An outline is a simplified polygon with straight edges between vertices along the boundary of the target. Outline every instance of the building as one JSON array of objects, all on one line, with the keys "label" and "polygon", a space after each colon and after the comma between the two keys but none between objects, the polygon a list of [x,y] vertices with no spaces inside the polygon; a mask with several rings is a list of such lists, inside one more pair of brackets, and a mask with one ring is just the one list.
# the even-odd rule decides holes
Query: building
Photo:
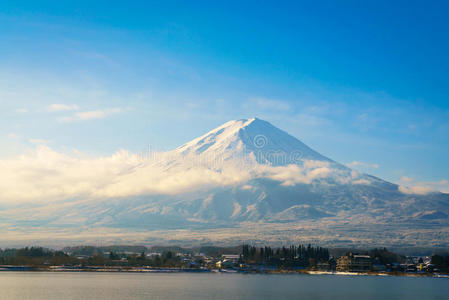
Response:
[{"label": "building", "polygon": [[240,258],[240,255],[227,254],[223,254],[221,260],[219,260],[216,264],[217,267],[220,268],[233,268],[237,266]]},{"label": "building", "polygon": [[235,263],[237,263],[239,261],[240,257],[240,255],[228,254],[223,254],[222,257],[222,259],[231,261]]},{"label": "building", "polygon": [[331,266],[329,262],[318,262],[316,265],[316,269],[320,271],[329,271],[331,270]]},{"label": "building", "polygon": [[157,257],[161,257],[162,254],[160,253],[155,252],[153,253],[147,253],[146,256],[147,258],[152,259],[156,258]]},{"label": "building", "polygon": [[364,272],[371,271],[372,269],[371,257],[367,255],[353,255],[351,252],[350,254],[345,256],[341,256],[337,261],[337,271],[346,272]]}]

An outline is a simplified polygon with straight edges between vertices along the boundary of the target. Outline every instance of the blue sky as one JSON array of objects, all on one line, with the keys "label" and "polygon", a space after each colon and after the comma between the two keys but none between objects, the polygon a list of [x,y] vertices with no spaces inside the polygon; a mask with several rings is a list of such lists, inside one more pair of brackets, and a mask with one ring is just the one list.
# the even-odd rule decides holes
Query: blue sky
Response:
[{"label": "blue sky", "polygon": [[43,143],[58,151],[69,151],[74,148],[86,153],[106,155],[121,149],[138,151],[150,144],[159,149],[171,149],[229,120],[257,116],[287,131],[326,156],[364,171],[395,182],[423,183],[449,189],[443,180],[449,179],[449,52],[449,3],[445,1],[343,1],[268,1],[227,1],[219,4],[215,1],[164,2],[64,1],[1,1],[0,9],[0,157],[16,156]]}]

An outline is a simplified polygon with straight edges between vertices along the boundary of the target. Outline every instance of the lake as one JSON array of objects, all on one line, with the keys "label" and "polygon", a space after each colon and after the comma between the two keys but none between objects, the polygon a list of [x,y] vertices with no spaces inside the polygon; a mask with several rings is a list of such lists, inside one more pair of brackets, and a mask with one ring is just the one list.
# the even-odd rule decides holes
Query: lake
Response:
[{"label": "lake", "polygon": [[83,299],[224,299],[228,300],[233,299],[449,299],[449,278],[433,278],[370,276],[297,275],[293,274],[286,275],[232,274],[208,273],[152,273],[60,273],[38,272],[0,272],[0,299]]}]

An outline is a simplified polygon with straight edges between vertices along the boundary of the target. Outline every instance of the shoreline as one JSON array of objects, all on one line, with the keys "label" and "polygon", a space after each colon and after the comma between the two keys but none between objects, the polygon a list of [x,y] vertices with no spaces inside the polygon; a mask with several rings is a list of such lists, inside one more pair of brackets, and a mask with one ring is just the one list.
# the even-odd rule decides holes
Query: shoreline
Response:
[{"label": "shoreline", "polygon": [[0,266],[0,273],[7,272],[37,272],[60,273],[152,273],[207,273],[230,274],[250,274],[273,275],[320,275],[343,276],[371,276],[394,277],[418,277],[441,278],[449,278],[449,274],[433,273],[412,273],[390,272],[347,272],[335,271],[291,270],[273,270],[253,271],[229,269],[200,269],[166,268],[154,268],[138,267],[124,268],[97,266],[91,266],[83,268],[51,267],[11,266]]}]

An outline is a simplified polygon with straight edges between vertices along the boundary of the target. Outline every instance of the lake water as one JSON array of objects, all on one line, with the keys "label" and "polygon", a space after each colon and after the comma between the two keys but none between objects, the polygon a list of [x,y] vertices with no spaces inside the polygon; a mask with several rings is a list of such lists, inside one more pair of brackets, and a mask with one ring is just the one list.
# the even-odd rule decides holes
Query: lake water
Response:
[{"label": "lake water", "polygon": [[141,273],[57,273],[35,272],[0,272],[0,299],[83,299],[224,299],[228,300],[233,299],[449,299],[449,278],[389,277],[373,276],[294,275],[221,274],[211,273],[194,274],[190,273],[159,273],[155,274]]}]

